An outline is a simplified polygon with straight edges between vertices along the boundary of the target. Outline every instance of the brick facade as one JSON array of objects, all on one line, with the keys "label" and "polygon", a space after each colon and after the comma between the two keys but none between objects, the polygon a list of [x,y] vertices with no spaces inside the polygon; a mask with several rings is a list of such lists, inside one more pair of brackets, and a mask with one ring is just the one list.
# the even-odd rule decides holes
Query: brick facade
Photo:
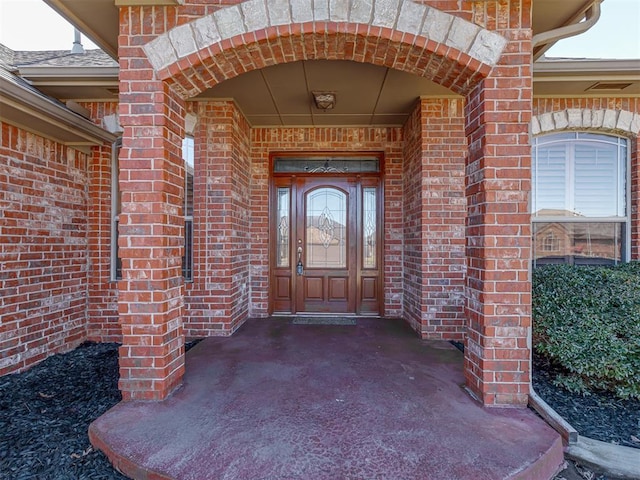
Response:
[{"label": "brick facade", "polygon": [[423,338],[442,338],[462,341],[465,329],[464,311],[465,247],[465,228],[466,206],[464,187],[464,172],[466,145],[462,99],[422,99],[405,126],[404,159],[404,214],[404,258],[403,271],[404,301],[403,316]]},{"label": "brick facade", "polygon": [[255,264],[250,260],[251,254],[250,217],[254,217],[249,204],[251,194],[250,183],[252,168],[249,152],[249,125],[233,102],[202,102],[196,104],[194,109],[198,119],[195,136],[194,198],[194,282],[186,285],[186,298],[185,332],[187,336],[200,337],[233,333],[248,317],[250,308],[249,299],[251,276],[250,268],[255,270]]},{"label": "brick facade", "polygon": [[[87,340],[101,342],[120,342],[122,338],[122,331],[119,323],[117,297],[118,293],[117,284],[111,276],[112,212],[112,168],[113,144],[92,148],[87,170],[88,180],[88,256],[89,266],[88,271]],[[93,121],[98,124],[102,124],[104,117],[116,114],[118,107],[118,103],[85,102],[81,105],[88,110]]]},{"label": "brick facade", "polygon": [[[52,353],[75,346],[83,340],[120,341],[120,387],[125,399],[160,400],[179,387],[184,369],[184,338],[231,334],[249,317],[266,317],[269,312],[269,154],[275,151],[384,152],[384,315],[403,318],[424,338],[464,340],[467,388],[486,405],[526,405],[530,382],[530,286],[531,230],[529,206],[531,183],[530,133],[538,134],[542,116],[581,109],[610,110],[622,117],[639,113],[639,99],[532,99],[530,0],[463,2],[451,0],[389,3],[381,0],[365,5],[355,1],[340,4],[291,0],[283,10],[276,1],[202,3],[187,0],[180,6],[133,6],[120,8],[120,103],[85,104],[96,124],[118,111],[123,129],[119,179],[122,201],[119,236],[123,279],[116,283],[110,276],[112,144],[93,148],[89,155],[2,124],[0,176],[2,203],[3,274],[0,283],[5,300],[0,311],[0,374],[20,370]],[[432,79],[456,93],[449,98],[420,99],[404,127],[293,127],[251,128],[234,102],[193,100],[195,94],[242,73],[278,63],[314,59],[343,59],[390,67]],[[194,279],[185,283],[182,277],[185,169],[180,154],[187,112],[195,116],[194,219]],[[640,212],[638,134],[632,125],[612,130],[631,139],[632,258],[640,258]],[[49,195],[42,197],[33,192],[44,189]]]},{"label": "brick facade", "polygon": [[[287,9],[271,0],[226,6],[194,21],[191,5],[164,9],[164,16],[152,15],[143,7],[123,8],[125,19],[120,51],[122,87],[131,87],[130,74],[138,80],[149,80],[150,65],[158,80],[163,81],[183,98],[189,98],[209,87],[245,72],[273,64],[304,59],[344,59],[391,67],[428,77],[462,96],[484,96],[485,86],[504,88],[517,86],[524,112],[514,122],[516,134],[529,127],[526,113],[530,111],[531,77],[529,49],[531,2],[513,2],[509,5],[496,5],[496,10],[474,7],[468,12],[471,18],[445,12],[448,8],[459,14],[458,2],[435,2],[438,8],[411,2],[398,3],[395,8],[378,2],[368,5],[353,3],[326,5],[293,0]],[[484,360],[494,351],[484,345],[485,323],[503,321],[492,316],[505,314],[477,312],[480,337],[472,339],[480,348],[467,348],[467,365],[475,365],[480,373],[468,379],[471,388],[486,404],[526,402],[527,383],[507,388],[497,380],[493,381],[506,391],[499,397],[486,385]],[[506,119],[503,104],[481,100],[477,106],[473,101],[467,103],[467,137],[473,151],[477,134],[495,134],[494,141],[504,140],[493,126]],[[467,265],[481,278],[496,268],[483,250],[467,248],[468,258],[478,257],[478,263]],[[131,395],[165,396],[168,392],[163,381],[158,389],[154,384],[132,384]],[[523,325],[523,330],[503,331],[504,335],[517,337],[528,332],[527,296],[523,293],[519,300],[523,304],[516,323]],[[503,62],[502,76],[519,78],[483,80],[498,61]],[[487,152],[480,147],[476,160],[484,167],[485,160],[502,156],[501,152]],[[486,209],[479,214],[488,216],[498,200],[481,198],[481,203]],[[121,111],[129,105],[136,106],[139,99],[131,96],[126,88]],[[506,236],[522,235],[522,243],[529,242],[528,223],[519,232],[509,231]],[[491,290],[495,284],[488,282],[479,285],[467,282],[467,289]],[[517,162],[522,177],[529,178],[529,166],[525,153],[524,162]],[[518,292],[525,292],[529,287],[527,279],[516,274]],[[515,354],[528,356],[528,349],[517,341],[511,348]],[[528,138],[521,135],[508,138],[522,143],[518,155],[528,146]],[[525,209],[511,223],[529,222]],[[482,180],[478,184],[482,190],[498,188]],[[492,116],[492,130],[480,122]],[[170,352],[163,350],[166,355],[179,354],[179,347],[175,345]],[[527,192],[528,183],[522,182],[515,189]],[[529,251],[525,249],[521,266],[527,264]],[[131,323],[145,323],[150,321],[139,316]],[[151,341],[167,346],[166,339],[158,338]],[[449,283],[450,279],[435,278],[429,281]],[[505,47],[515,53],[501,56]],[[468,232],[467,236],[480,236],[482,232]],[[500,370],[502,365],[494,364],[490,370]],[[120,312],[124,311],[121,289]],[[447,305],[438,312],[441,319]],[[489,216],[480,218],[480,224],[488,220]],[[477,295],[476,301],[483,303],[484,299]],[[529,370],[519,364],[518,370]],[[467,313],[474,310],[468,304]],[[514,315],[515,307],[507,313]]]},{"label": "brick facade", "polygon": [[87,172],[88,156],[84,153],[4,123],[0,121],[0,256],[1,260],[0,287],[2,302],[0,309],[0,375],[20,371],[55,353],[70,350],[86,339],[87,280],[88,260]]},{"label": "brick facade", "polygon": [[465,360],[467,386],[486,404],[527,405],[530,381],[529,333],[531,326],[531,293],[529,275],[531,252],[531,227],[528,201],[531,188],[531,153],[529,138],[532,98],[529,15],[511,16],[506,34],[512,39],[500,65],[496,66],[489,77],[478,84],[466,103],[466,129],[469,145],[466,186],[467,206],[467,243],[466,312],[467,322]]},{"label": "brick facade", "polygon": [[121,87],[120,120],[124,129],[122,147],[119,158],[122,211],[120,216],[118,245],[122,262],[122,279],[118,283],[119,318],[122,329],[122,345],[120,349],[120,387],[124,399],[154,400],[164,398],[179,386],[184,369],[183,301],[184,289],[181,267],[181,258],[184,251],[183,238],[184,229],[183,204],[185,174],[181,154],[185,113],[184,102],[164,84],[145,80],[145,71],[126,70],[121,75]]}]

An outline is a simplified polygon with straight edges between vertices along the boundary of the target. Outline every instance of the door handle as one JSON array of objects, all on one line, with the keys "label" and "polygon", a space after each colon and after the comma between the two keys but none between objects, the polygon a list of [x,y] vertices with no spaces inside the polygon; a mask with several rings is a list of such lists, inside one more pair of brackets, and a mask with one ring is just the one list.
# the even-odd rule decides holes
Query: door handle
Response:
[{"label": "door handle", "polygon": [[302,246],[299,246],[297,250],[297,257],[296,272],[298,276],[303,275],[304,271],[304,269],[302,261]]}]

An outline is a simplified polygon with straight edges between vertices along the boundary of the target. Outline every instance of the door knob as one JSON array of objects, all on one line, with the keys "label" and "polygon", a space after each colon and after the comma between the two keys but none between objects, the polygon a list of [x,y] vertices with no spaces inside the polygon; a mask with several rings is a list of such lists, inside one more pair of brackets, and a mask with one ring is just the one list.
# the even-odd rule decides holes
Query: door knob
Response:
[{"label": "door knob", "polygon": [[303,271],[304,269],[302,261],[302,246],[299,246],[297,250],[297,258],[296,271],[297,275],[303,275]]}]

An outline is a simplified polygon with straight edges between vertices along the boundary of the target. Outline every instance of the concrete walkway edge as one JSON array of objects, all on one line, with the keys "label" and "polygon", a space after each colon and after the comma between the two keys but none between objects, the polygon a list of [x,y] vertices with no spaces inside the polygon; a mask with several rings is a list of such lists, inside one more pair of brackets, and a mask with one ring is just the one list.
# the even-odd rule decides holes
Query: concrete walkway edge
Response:
[{"label": "concrete walkway edge", "polygon": [[557,412],[532,390],[529,399],[530,406],[545,419],[545,421],[561,435],[567,445],[565,452],[567,457],[596,471],[621,479],[636,480],[640,479],[640,453],[637,449],[600,441],[579,435],[577,431],[561,416]]},{"label": "concrete walkway edge", "polygon": [[577,443],[578,439],[578,432],[560,415],[537,394],[532,387],[529,397],[529,405],[553,428],[559,433],[567,444],[571,445]]},{"label": "concrete walkway edge", "polygon": [[570,445],[566,448],[566,453],[567,457],[596,471],[604,473],[618,479],[636,480],[640,479],[640,451],[635,448],[612,444],[596,440],[586,437],[580,436],[577,443]]}]

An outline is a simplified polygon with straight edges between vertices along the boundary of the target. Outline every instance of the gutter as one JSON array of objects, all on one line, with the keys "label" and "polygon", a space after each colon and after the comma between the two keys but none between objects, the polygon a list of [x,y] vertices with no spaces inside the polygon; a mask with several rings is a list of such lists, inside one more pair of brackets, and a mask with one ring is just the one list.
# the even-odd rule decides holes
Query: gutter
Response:
[{"label": "gutter", "polygon": [[[35,132],[53,138],[66,145],[100,145],[104,143],[113,143],[117,137],[78,114],[49,98],[37,93],[27,86],[21,84],[14,79],[0,74],[0,112],[12,110],[23,113],[49,126],[51,131]],[[8,123],[15,124],[10,115],[0,114],[0,118]],[[62,133],[66,136],[73,135],[74,139],[61,140],[64,136],[59,137]],[[16,125],[31,131],[35,130],[27,125]]]},{"label": "gutter", "polygon": [[41,78],[71,78],[76,79],[80,78],[84,79],[99,78],[111,78],[117,82],[119,73],[119,66],[76,66],[31,66],[19,65],[17,68],[21,77],[28,79],[30,81]]},{"label": "gutter", "polygon": [[[562,39],[567,38],[581,34],[588,30],[599,20],[601,13],[601,9],[600,5],[603,0],[593,0],[593,3],[589,6],[585,12],[585,20],[581,22],[563,26],[556,29],[534,35],[532,39],[532,47],[534,50],[534,61],[541,57],[548,48],[554,43]],[[541,47],[536,53],[535,51],[536,47]]]}]

